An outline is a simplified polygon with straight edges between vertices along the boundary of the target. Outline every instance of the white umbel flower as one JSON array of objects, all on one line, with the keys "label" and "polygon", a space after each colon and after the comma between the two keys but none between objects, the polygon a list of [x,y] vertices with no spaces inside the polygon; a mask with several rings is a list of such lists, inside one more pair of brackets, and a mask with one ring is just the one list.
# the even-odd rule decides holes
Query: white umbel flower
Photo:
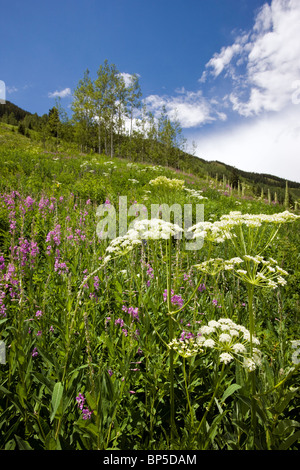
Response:
[{"label": "white umbel flower", "polygon": [[130,251],[136,246],[142,244],[143,240],[150,240],[167,239],[178,234],[183,231],[178,225],[159,219],[143,219],[145,220],[136,221],[131,229],[123,236],[118,237],[112,240],[106,250],[108,253],[112,253],[118,256],[125,254]]},{"label": "white umbel flower", "polygon": [[254,360],[250,358],[244,358],[244,367],[250,372],[254,371],[256,369],[256,365]]},{"label": "white umbel flower", "polygon": [[225,342],[229,343],[231,341],[231,337],[230,335],[225,333],[221,333],[219,337],[219,341],[222,343],[226,343]]},{"label": "white umbel flower", "polygon": [[220,362],[227,364],[231,362],[234,359],[232,355],[228,353],[225,352],[220,354]]},{"label": "white umbel flower", "polygon": [[246,352],[246,349],[244,345],[240,343],[237,343],[233,345],[232,348],[236,353],[242,353]]},{"label": "white umbel flower", "polygon": [[[236,359],[240,364],[242,362],[245,368],[249,371],[254,370],[261,362],[261,352],[255,347],[251,348],[250,337],[250,332],[242,325],[237,324],[228,318],[221,318],[218,320],[210,320],[207,325],[203,325],[199,330],[197,336],[189,338],[186,344],[181,340],[175,340],[168,345],[177,351],[177,353],[185,357],[202,353],[213,354],[219,358],[220,363],[228,364]],[[252,335],[252,346],[259,344],[259,340]],[[214,361],[217,359],[214,355]],[[252,355],[250,352],[252,348]]]},{"label": "white umbel flower", "polygon": [[212,339],[207,339],[201,344],[205,347],[212,348],[215,346],[215,341]]}]

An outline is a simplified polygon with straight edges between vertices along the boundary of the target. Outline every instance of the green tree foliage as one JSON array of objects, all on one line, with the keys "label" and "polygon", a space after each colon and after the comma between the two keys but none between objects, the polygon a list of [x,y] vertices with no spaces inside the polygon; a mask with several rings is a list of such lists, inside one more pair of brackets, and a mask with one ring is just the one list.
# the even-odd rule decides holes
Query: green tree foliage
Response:
[{"label": "green tree foliage", "polygon": [[18,132],[23,135],[25,135],[25,127],[23,123],[24,122],[20,122],[18,126]]},{"label": "green tree foliage", "polygon": [[91,145],[91,140],[93,136],[93,128],[95,124],[95,110],[93,97],[94,93],[94,88],[92,80],[91,80],[88,68],[84,73],[84,77],[79,82],[73,94],[74,98],[72,104],[73,117],[75,137],[82,150],[88,150]]},{"label": "green tree foliage", "polygon": [[48,131],[50,135],[57,138],[59,134],[60,121],[58,111],[56,107],[53,107],[53,108],[49,110],[49,117],[47,125],[48,127]]},{"label": "green tree foliage", "polygon": [[155,163],[174,165],[178,159],[178,146],[182,142],[180,125],[176,120],[172,121],[168,115],[166,109],[162,109],[161,117],[157,119],[146,110],[145,102],[142,106],[142,94],[138,74],[121,74],[114,64],[109,64],[106,59],[98,68],[96,78],[93,82],[87,69],[83,78],[79,82],[74,94],[74,99],[72,104],[73,118],[77,140],[83,150],[92,149],[100,153],[104,152],[112,158],[115,154],[130,157],[133,161],[137,158],[144,160],[151,160]]},{"label": "green tree foliage", "polygon": [[1,105],[0,108],[0,118],[3,122],[7,122],[8,124],[7,119],[10,118],[8,117],[13,115],[14,119],[18,122],[22,120],[27,116],[32,116],[32,114],[20,108],[14,104],[9,101],[6,101],[6,103]]}]

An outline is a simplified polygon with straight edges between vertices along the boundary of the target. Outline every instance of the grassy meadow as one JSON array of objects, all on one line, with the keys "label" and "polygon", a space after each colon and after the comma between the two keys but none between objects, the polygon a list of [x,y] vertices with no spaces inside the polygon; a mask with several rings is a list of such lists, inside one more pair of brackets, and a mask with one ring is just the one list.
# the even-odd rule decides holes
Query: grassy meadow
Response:
[{"label": "grassy meadow", "polygon": [[[2,124],[0,132],[0,339],[2,358],[0,365],[0,449],[70,450],[299,450],[300,436],[299,407],[300,233],[299,211],[256,197],[250,187],[234,189],[226,182],[206,176],[202,178],[161,166],[91,153],[83,154],[70,146],[45,149],[41,143],[17,134]],[[174,220],[162,221],[160,204],[192,205],[193,217],[190,232],[180,233]],[[99,207],[115,208],[116,231],[114,240],[99,236]],[[128,231],[120,235],[118,229],[120,222],[119,200],[127,196]],[[143,210],[150,217],[152,203],[160,209],[151,224],[140,220],[129,230],[129,226]],[[204,223],[198,223],[195,210],[197,204],[204,204]],[[200,249],[186,249],[193,240],[202,240]]]}]

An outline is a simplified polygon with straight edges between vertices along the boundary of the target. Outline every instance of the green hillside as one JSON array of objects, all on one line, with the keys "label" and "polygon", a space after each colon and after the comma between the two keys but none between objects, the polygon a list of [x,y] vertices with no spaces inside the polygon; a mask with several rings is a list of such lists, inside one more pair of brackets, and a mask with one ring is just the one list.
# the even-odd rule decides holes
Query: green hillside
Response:
[{"label": "green hillside", "polygon": [[[123,135],[115,135],[115,139],[119,144],[115,149],[115,154],[111,157],[109,150],[101,155],[117,159],[121,158],[133,163],[143,163],[153,165],[160,165],[186,175],[190,175],[203,181],[214,180],[220,189],[226,192],[226,187],[230,191],[240,195],[246,195],[275,203],[286,204],[291,208],[297,208],[300,201],[300,183],[289,181],[272,175],[246,172],[221,162],[213,161],[209,162],[204,159],[188,154],[178,147],[169,146],[157,138],[150,139],[133,133],[133,136]],[[23,110],[12,103],[8,102],[0,107],[0,126],[1,152],[8,148],[12,149],[21,147],[30,148],[39,148],[43,151],[58,152],[71,152],[93,154],[97,155],[97,146],[89,148],[87,152],[83,150],[76,137],[76,128],[73,121],[66,118],[62,119],[57,112],[55,107],[41,117]]]},{"label": "green hillside", "polygon": [[109,451],[300,450],[299,424],[300,217],[295,205],[298,186],[271,177],[247,174],[223,164],[205,162],[159,140],[133,135],[110,134],[112,147],[98,154],[99,147],[90,140],[84,143],[75,124],[57,119],[58,113],[54,110],[26,126],[27,115],[15,124],[0,122],[0,450],[104,450]]}]

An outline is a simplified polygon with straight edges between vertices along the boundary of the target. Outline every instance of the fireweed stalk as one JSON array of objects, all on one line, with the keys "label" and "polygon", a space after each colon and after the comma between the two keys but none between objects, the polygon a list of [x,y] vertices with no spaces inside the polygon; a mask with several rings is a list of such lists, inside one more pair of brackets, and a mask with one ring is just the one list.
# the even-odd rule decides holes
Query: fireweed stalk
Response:
[{"label": "fireweed stalk", "polygon": [[107,264],[112,258],[108,256],[104,258],[103,263],[87,276],[84,279],[79,287],[77,295],[76,303],[75,308],[72,314],[72,319],[70,325],[67,325],[66,332],[67,336],[66,345],[66,357],[62,383],[64,379],[66,374],[69,353],[71,344],[72,334],[77,318],[77,313],[81,303],[81,296],[84,289],[89,279],[93,277],[102,269],[104,269]]},{"label": "fireweed stalk", "polygon": [[[81,299],[82,293],[88,280],[96,275],[100,270],[104,268],[111,259],[111,255],[104,258],[103,263],[87,276],[84,279],[80,285],[78,290],[75,307],[73,313],[71,303],[68,308],[69,310],[67,316],[65,335],[66,339],[65,358],[63,368],[63,372],[61,382],[63,387],[65,387],[65,384],[68,367],[70,351],[71,347],[71,343],[73,336],[73,332],[76,324],[78,311],[81,304]],[[63,416],[60,416],[57,422],[56,433],[56,437],[58,435],[62,421]],[[91,374],[91,359],[89,355],[88,360],[88,365]],[[85,312],[83,315],[83,320],[88,321]],[[71,321],[69,324],[69,319],[71,316]]]},{"label": "fireweed stalk", "polygon": [[[170,236],[166,244],[167,273],[167,303],[169,319],[169,341],[172,341],[174,336],[173,322],[171,316],[172,305],[171,302],[171,287],[172,265],[172,241]],[[173,443],[174,432],[176,432],[175,417],[175,408],[174,385],[174,354],[171,349],[169,358],[170,360],[170,418],[171,432],[170,436],[171,438],[170,442]]]}]

